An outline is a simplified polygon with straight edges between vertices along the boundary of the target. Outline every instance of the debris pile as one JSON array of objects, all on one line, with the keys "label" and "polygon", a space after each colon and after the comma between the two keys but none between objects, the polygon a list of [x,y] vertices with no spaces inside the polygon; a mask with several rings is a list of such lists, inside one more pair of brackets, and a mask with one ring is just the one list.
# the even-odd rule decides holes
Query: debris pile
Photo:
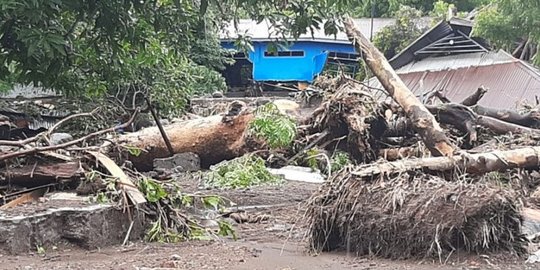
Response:
[{"label": "debris pile", "polygon": [[470,252],[500,251],[523,252],[525,241],[520,233],[521,219],[519,204],[520,196],[512,190],[490,182],[469,183],[465,181],[448,181],[440,177],[420,172],[403,173],[376,181],[369,181],[356,175],[353,167],[349,167],[332,177],[327,184],[311,198],[306,215],[310,218],[310,248],[317,251],[344,249],[360,254],[367,254],[400,259],[419,256],[437,256],[444,259],[451,251],[458,250]]},{"label": "debris pile", "polygon": [[[540,149],[538,145],[540,130],[536,129],[535,112],[524,114],[480,107],[476,104],[486,90],[481,87],[462,103],[452,103],[438,92],[428,93],[423,103],[408,90],[378,51],[349,22],[345,25],[350,38],[354,40],[366,63],[385,87],[386,97],[376,97],[381,89],[374,89],[353,80],[349,81],[356,93],[363,93],[364,99],[355,104],[346,104],[354,99],[350,95],[344,100],[336,102],[351,86],[341,88],[323,104],[334,104],[332,108],[322,108],[340,119],[341,127],[330,129],[319,128],[317,132],[330,135],[338,130],[343,139],[334,148],[346,149],[356,160],[357,166],[349,166],[332,176],[308,202],[305,217],[310,226],[307,236],[310,248],[314,252],[342,249],[361,255],[371,254],[392,258],[436,256],[443,262],[453,252],[482,252],[503,250],[519,254],[525,252],[527,243],[522,228],[525,207],[536,207],[540,197],[537,175],[540,165]],[[438,98],[438,104],[430,103],[434,98]]]},{"label": "debris pile", "polygon": [[[200,204],[217,211],[227,200],[215,196],[184,194],[173,181],[166,181],[175,173],[210,169],[202,178],[204,188],[245,188],[260,184],[280,184],[283,179],[323,184],[305,205],[305,217],[309,226],[308,241],[312,251],[344,249],[360,254],[372,254],[393,258],[406,258],[420,256],[437,256],[441,258],[458,251],[477,252],[504,250],[520,254],[524,252],[528,239],[522,231],[525,206],[529,211],[540,202],[540,120],[537,107],[521,113],[482,107],[477,104],[488,89],[480,88],[460,104],[451,102],[436,91],[416,98],[400,80],[380,53],[348,22],[345,26],[368,65],[386,89],[375,89],[347,77],[321,78],[315,85],[325,97],[315,109],[311,101],[299,102],[309,105],[307,109],[289,100],[240,101],[218,97],[216,107],[203,103],[186,119],[140,129],[132,128],[141,110],[153,111],[151,107],[122,110],[129,113],[121,122],[90,130],[86,129],[87,117],[94,117],[102,112],[82,112],[66,116],[36,135],[21,137],[8,136],[0,140],[0,185],[2,194],[1,209],[36,200],[49,189],[77,190],[79,194],[94,195],[99,200],[108,198],[120,203],[130,210],[143,208],[153,222],[145,235],[151,241],[173,241],[205,237],[202,222],[191,218],[188,210]],[[55,132],[74,121],[81,127],[78,133],[59,135]],[[14,126],[10,117],[0,117],[1,135]],[[235,236],[230,226],[219,222],[220,234]],[[299,92],[299,97],[311,98],[307,90]],[[248,218],[237,218],[249,222]]]}]

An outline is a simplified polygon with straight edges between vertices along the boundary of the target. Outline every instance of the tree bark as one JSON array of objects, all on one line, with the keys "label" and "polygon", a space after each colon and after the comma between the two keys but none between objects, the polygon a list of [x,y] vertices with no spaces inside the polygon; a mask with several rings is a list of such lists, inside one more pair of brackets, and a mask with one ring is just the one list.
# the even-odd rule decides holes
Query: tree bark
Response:
[{"label": "tree bark", "polygon": [[478,126],[479,125],[489,129],[497,134],[506,134],[510,133],[519,134],[527,133],[532,134],[536,134],[540,135],[540,130],[534,129],[519,125],[507,122],[494,118],[486,116],[479,116],[477,119]]},{"label": "tree bark", "polygon": [[83,172],[81,171],[79,162],[63,162],[65,163],[41,164],[25,165],[24,167],[7,169],[3,173],[5,178],[8,183],[15,185],[27,187],[34,187],[46,184],[61,182],[69,182],[77,177],[81,176]]},{"label": "tree bark", "polygon": [[344,23],[347,34],[350,40],[352,40],[356,48],[370,69],[379,80],[391,97],[402,107],[413,124],[414,128],[420,136],[432,154],[436,156],[452,156],[455,148],[450,142],[442,129],[433,116],[426,108],[407,87],[398,76],[380,51],[368,41],[356,27],[352,19],[347,18]]},{"label": "tree bark", "polygon": [[405,158],[412,157],[421,157],[423,153],[422,152],[418,147],[414,147],[410,146],[412,147],[404,147],[390,148],[380,149],[379,152],[379,156],[389,161],[393,161]]},{"label": "tree bark", "polygon": [[352,174],[362,177],[371,177],[384,174],[389,175],[412,170],[444,171],[448,171],[456,169],[463,173],[481,174],[484,173],[515,168],[538,168],[540,160],[540,147],[528,147],[505,151],[493,151],[484,153],[472,154],[465,154],[448,157],[434,157],[419,159],[412,159],[383,163],[368,164],[360,166]]},{"label": "tree bark", "polygon": [[[245,134],[250,122],[254,117],[252,113],[245,112],[233,117],[217,115],[198,119],[189,120],[172,124],[164,127],[166,133],[171,143],[174,153],[191,152],[195,153],[200,156],[202,166],[207,167],[221,161],[238,157],[246,152]],[[153,160],[157,158],[162,158],[170,156],[169,152],[157,127],[149,127],[136,132],[120,136],[116,141],[116,143],[131,147],[143,149],[139,156],[130,155],[129,158],[136,167],[141,170],[150,170],[153,166]]]},{"label": "tree bark", "polygon": [[451,103],[444,103],[446,104],[434,105],[425,105],[433,114],[435,114],[441,123],[454,126],[470,136],[470,142],[475,141],[477,134],[475,128],[476,125],[486,128],[497,134],[506,134],[510,133],[519,134],[525,133],[536,134],[540,134],[540,130],[504,121],[488,116],[477,115],[472,109],[461,104]]},{"label": "tree bark", "polygon": [[438,118],[441,123],[451,125],[455,127],[459,130],[467,135],[469,142],[473,142],[477,140],[477,133],[475,127],[477,120],[477,115],[468,108],[460,104],[450,103],[446,103],[439,105],[426,105],[426,108]]},{"label": "tree bark", "polygon": [[492,108],[476,105],[471,107],[473,111],[480,115],[486,116],[498,119],[507,122],[527,127],[531,127],[536,128],[540,127],[540,111],[533,111],[525,114],[521,114],[515,111],[509,110],[505,110]]}]

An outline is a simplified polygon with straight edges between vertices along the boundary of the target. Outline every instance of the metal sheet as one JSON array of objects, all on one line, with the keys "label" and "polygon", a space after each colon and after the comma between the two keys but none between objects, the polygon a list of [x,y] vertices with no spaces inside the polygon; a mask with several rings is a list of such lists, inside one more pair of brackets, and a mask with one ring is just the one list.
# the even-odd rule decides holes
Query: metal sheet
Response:
[{"label": "metal sheet", "polygon": [[[455,102],[460,102],[471,94],[479,87],[483,85],[489,89],[479,104],[491,107],[505,109],[515,109],[523,102],[527,102],[531,103],[535,101],[535,96],[540,96],[540,73],[520,61],[485,66],[469,67],[450,70],[428,71],[399,74],[400,77],[404,82],[417,96],[433,90],[442,90],[446,97]],[[378,82],[372,85],[377,87]]]}]

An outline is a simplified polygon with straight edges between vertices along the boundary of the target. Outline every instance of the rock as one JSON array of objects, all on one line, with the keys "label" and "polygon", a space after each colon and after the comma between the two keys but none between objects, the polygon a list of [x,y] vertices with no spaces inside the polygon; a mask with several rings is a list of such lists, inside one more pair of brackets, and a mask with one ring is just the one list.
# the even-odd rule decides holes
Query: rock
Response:
[{"label": "rock", "polygon": [[[35,205],[35,211],[30,211],[28,205],[20,209],[25,211],[0,212],[0,251],[4,254],[19,254],[36,250],[36,245],[40,245],[47,250],[54,246],[59,247],[75,245],[87,249],[94,249],[112,245],[117,245],[122,243],[130,225],[131,220],[135,221],[128,239],[133,240],[141,239],[145,234],[145,229],[149,223],[143,214],[135,214],[131,216],[126,212],[112,205],[79,203],[69,203],[63,200],[59,201],[49,200],[50,207],[41,210],[42,205]],[[67,205],[62,207],[58,205]]]},{"label": "rock", "polygon": [[73,136],[67,133],[53,133],[50,135],[50,139],[51,145],[56,145],[69,141],[73,140]]},{"label": "rock", "polygon": [[219,223],[216,220],[212,219],[204,219],[200,221],[200,224],[205,228],[217,228],[219,227]]},{"label": "rock", "polygon": [[160,119],[160,122],[162,126],[165,126],[170,125],[170,121],[167,119]]},{"label": "rock", "polygon": [[294,166],[286,166],[279,169],[268,169],[271,174],[283,176],[285,180],[294,181],[299,181],[311,183],[323,183],[325,180],[324,176],[319,173],[312,170],[311,168]]},{"label": "rock", "polygon": [[526,262],[529,263],[540,263],[540,250],[539,250],[535,252],[529,256]]},{"label": "rock", "polygon": [[537,238],[540,237],[540,210],[535,209],[531,208],[524,208],[522,212],[523,218],[524,219],[522,223],[522,231],[523,233],[529,241],[532,241]]},{"label": "rock", "polygon": [[225,95],[221,92],[219,91],[217,91],[213,93],[212,96],[214,98],[223,98],[224,96]]},{"label": "rock", "polygon": [[171,170],[169,171],[180,172],[196,171],[200,170],[200,159],[198,155],[190,152],[180,153],[168,158],[163,158],[155,159],[153,162],[154,169]]}]

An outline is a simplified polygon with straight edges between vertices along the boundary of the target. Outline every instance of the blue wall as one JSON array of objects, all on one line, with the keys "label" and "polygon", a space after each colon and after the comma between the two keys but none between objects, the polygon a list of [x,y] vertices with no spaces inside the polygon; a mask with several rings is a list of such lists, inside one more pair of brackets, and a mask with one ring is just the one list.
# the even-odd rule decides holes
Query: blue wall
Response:
[{"label": "blue wall", "polygon": [[[286,51],[303,51],[305,56],[264,56],[269,42],[253,42],[254,51],[249,52],[248,60],[253,63],[253,79],[256,81],[303,81],[312,82],[316,76],[322,72],[328,58],[328,52],[348,53],[352,54],[356,53],[352,44],[332,43],[328,42],[306,41],[298,41],[288,47]],[[234,44],[231,42],[222,42],[222,47],[230,49],[234,49]]]}]

